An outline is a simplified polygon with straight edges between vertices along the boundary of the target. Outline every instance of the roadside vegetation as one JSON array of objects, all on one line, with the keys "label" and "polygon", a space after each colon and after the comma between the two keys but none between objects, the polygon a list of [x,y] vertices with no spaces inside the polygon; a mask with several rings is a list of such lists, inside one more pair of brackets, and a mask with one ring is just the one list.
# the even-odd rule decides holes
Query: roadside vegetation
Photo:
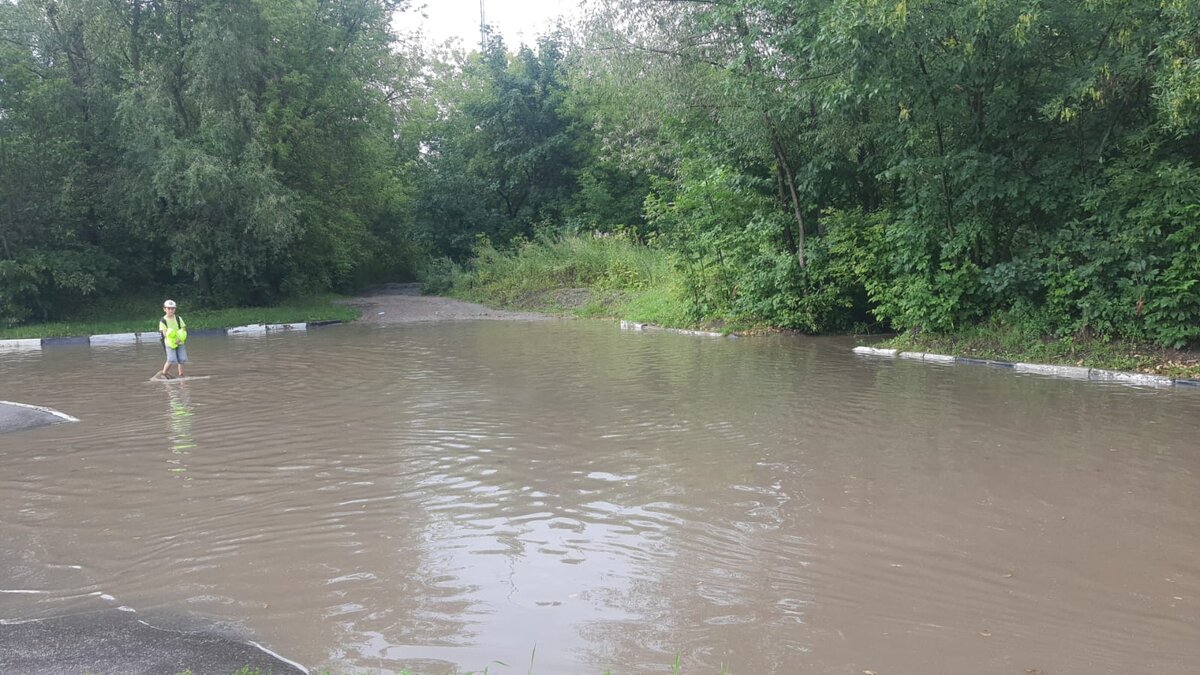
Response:
[{"label": "roadside vegetation", "polygon": [[571,315],[588,318],[619,318],[676,327],[691,326],[705,317],[687,314],[687,305],[682,298],[682,278],[675,268],[668,252],[635,241],[628,230],[613,234],[560,236],[543,233],[532,240],[524,239],[500,251],[485,239],[477,243],[468,269],[444,259],[426,279],[425,293],[441,293],[489,305]]},{"label": "roadside vegetation", "polygon": [[1066,336],[1056,339],[1018,325],[998,320],[986,325],[976,325],[954,333],[925,333],[909,332],[874,345],[886,348],[1017,362],[1075,366],[1147,373],[1179,379],[1200,379],[1200,352],[1185,349],[1181,350],[1148,343],[1075,336]]},{"label": "roadside vegetation", "polygon": [[[156,332],[161,314],[162,297],[151,298],[126,298],[104,301],[83,310],[64,320],[45,323],[31,323],[9,328],[0,327],[0,339],[9,339],[86,336],[113,333]],[[350,321],[358,318],[358,310],[337,302],[343,296],[325,295],[289,299],[268,307],[192,308],[186,300],[179,300],[179,313],[191,331],[255,324],[293,323],[323,321]]]},{"label": "roadside vegetation", "polygon": [[[739,314],[707,315],[696,312],[684,277],[669,252],[634,240],[626,233],[613,236],[578,235],[553,239],[526,240],[501,252],[484,240],[476,248],[468,270],[445,260],[429,275],[427,292],[449,295],[494,306],[570,315],[585,318],[622,319],[668,327],[716,330],[724,332],[753,333],[777,329],[759,318]],[[872,344],[883,347],[1009,361],[1079,366],[1150,373],[1175,378],[1200,379],[1200,352],[1132,341],[1084,335],[1056,336],[1027,319],[998,316],[988,323],[968,326],[957,332],[942,333],[909,331]]]},{"label": "roadside vegetation", "polygon": [[[1200,3],[1183,0],[973,0],[882,2],[851,0],[587,1],[577,23],[520,46],[488,34],[477,46],[432,48],[396,27],[414,24],[419,7],[385,0],[331,0],[320,13],[302,4],[193,0],[171,3],[14,0],[0,5],[0,328],[74,320],[110,300],[170,288],[210,309],[273,306],[295,298],[414,278],[472,299],[723,330],[787,329],[810,333],[899,333],[914,344],[944,335],[944,348],[1066,362],[1123,359],[1136,369],[1184,369],[1200,335]],[[60,330],[120,330],[97,315],[92,326]]]}]

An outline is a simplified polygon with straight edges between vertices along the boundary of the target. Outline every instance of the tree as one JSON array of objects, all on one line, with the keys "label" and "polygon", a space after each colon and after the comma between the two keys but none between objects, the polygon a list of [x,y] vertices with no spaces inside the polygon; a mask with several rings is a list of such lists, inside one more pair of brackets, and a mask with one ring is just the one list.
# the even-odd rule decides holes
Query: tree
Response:
[{"label": "tree", "polygon": [[406,175],[416,150],[399,139],[410,72],[420,66],[390,32],[391,15],[408,3],[383,0],[310,0],[285,4],[248,0],[58,0],[24,0],[0,5],[5,38],[0,49],[0,93],[6,106],[0,119],[0,187],[7,205],[0,237],[1,271],[11,281],[0,314],[9,322],[69,306],[90,294],[169,284],[191,286],[200,298],[223,303],[260,302],[291,293],[350,287],[373,275],[403,275],[413,253],[405,237]]},{"label": "tree", "polygon": [[458,78],[444,83],[435,93],[439,117],[432,124],[425,142],[424,168],[427,173],[417,208],[424,238],[439,253],[460,257],[467,253],[479,233],[505,242],[518,235],[530,235],[538,223],[557,223],[562,219],[579,188],[578,173],[586,155],[585,136],[564,108],[565,85],[563,55],[557,42],[549,37],[540,41],[536,50],[523,46],[514,54],[508,53],[501,39],[493,36],[483,53],[475,53],[457,65]]}]

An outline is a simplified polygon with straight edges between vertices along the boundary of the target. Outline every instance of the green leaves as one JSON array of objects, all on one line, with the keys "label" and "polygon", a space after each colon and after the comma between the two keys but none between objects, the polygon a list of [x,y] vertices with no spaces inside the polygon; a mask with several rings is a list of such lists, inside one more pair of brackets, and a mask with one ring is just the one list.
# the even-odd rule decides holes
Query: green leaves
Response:
[{"label": "green leaves", "polygon": [[[690,271],[694,301],[702,311],[751,313],[768,322],[825,330],[844,324],[837,313],[870,310],[880,320],[898,327],[951,330],[1017,306],[1038,308],[1041,325],[1058,334],[1079,331],[1153,339],[1167,345],[1195,340],[1196,271],[1190,241],[1197,235],[1182,207],[1196,201],[1188,177],[1197,148],[1200,54],[1193,39],[1200,27],[1197,3],[1153,0],[1127,2],[907,1],[903,2],[732,0],[716,3],[656,3],[609,0],[591,25],[588,80],[578,85],[591,102],[606,147],[649,168],[670,185],[648,202],[651,224],[666,231]],[[786,252],[798,250],[802,233],[809,253],[805,268],[787,270]],[[752,224],[774,223],[773,237]],[[793,210],[797,229],[782,226]]]},{"label": "green leaves", "polygon": [[461,64],[461,73],[454,82],[440,82],[432,93],[437,108],[446,112],[428,127],[425,145],[430,151],[423,156],[421,181],[415,206],[418,234],[436,253],[461,258],[468,253],[476,234],[482,233],[501,242],[532,234],[537,224],[561,223],[580,187],[577,175],[588,156],[586,131],[575,122],[565,103],[564,59],[558,44],[552,39],[541,40],[536,51],[524,46],[513,55],[507,52],[502,42],[495,38],[482,55],[474,55]]},{"label": "green leaves", "polygon": [[[263,302],[291,292],[345,288],[363,282],[368,275],[402,276],[412,256],[404,252],[401,221],[406,193],[398,167],[406,158],[398,143],[397,114],[387,98],[407,81],[405,48],[390,35],[391,13],[398,3],[379,0],[338,0],[331,2],[265,3],[252,0],[184,0],[169,3],[62,0],[53,4],[24,0],[0,4],[0,25],[6,27],[0,57],[0,253],[21,292],[9,294],[7,316],[27,315],[52,306],[46,298],[78,299],[101,288],[103,278],[128,289],[181,284],[200,297],[227,303]],[[95,283],[78,274],[45,281],[48,268],[28,262],[34,251],[68,259],[82,250],[122,262],[116,270],[96,264]]]}]

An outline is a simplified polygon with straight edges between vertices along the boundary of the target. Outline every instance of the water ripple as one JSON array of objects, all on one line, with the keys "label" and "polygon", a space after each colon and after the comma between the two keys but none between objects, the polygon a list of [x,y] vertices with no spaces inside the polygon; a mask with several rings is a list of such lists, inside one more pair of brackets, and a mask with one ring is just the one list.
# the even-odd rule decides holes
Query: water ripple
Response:
[{"label": "water ripple", "polygon": [[5,573],[0,622],[113,605],[242,625],[271,650],[325,670],[480,669],[495,660],[525,663],[535,644],[537,672],[657,671],[679,656],[688,671],[783,672],[1192,672],[1200,592],[1200,458],[1193,440],[1200,397],[1177,392],[1064,381],[991,370],[855,357],[847,340],[777,336],[731,341],[662,334],[623,334],[608,324],[538,322],[343,328],[241,339],[197,339],[192,369],[212,379],[167,385],[144,382],[160,358],[154,345],[0,355],[0,395],[69,411],[83,420],[0,439],[0,567]]}]

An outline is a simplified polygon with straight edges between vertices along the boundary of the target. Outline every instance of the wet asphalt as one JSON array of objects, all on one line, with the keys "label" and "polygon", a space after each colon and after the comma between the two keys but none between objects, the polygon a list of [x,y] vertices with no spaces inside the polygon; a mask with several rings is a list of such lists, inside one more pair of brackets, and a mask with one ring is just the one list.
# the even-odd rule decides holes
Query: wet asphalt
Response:
[{"label": "wet asphalt", "polygon": [[116,610],[96,612],[13,623],[0,623],[0,673],[30,675],[73,675],[77,674],[166,675],[189,672],[193,675],[229,675],[245,668],[263,675],[282,675],[301,674],[307,671],[268,652],[258,646],[214,633],[201,633],[151,626],[131,612]]}]

